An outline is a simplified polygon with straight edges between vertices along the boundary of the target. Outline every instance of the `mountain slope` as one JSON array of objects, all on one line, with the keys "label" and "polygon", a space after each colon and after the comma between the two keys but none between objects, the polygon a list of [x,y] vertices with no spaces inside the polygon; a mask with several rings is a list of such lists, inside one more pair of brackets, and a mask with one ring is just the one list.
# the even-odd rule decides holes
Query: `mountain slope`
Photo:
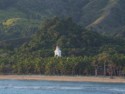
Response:
[{"label": "mountain slope", "polygon": [[[97,30],[98,31],[108,32],[111,31],[117,31],[125,25],[125,12],[124,8],[125,1],[123,0],[78,0],[80,1],[72,0],[53,0],[55,1],[49,0],[42,0],[41,2],[38,0],[37,0],[33,3],[29,3],[27,0],[27,7],[29,4],[29,9],[26,7],[25,9],[27,8],[27,11],[32,10],[36,12],[36,11],[41,13],[39,14],[43,16],[47,17],[46,16],[50,17],[53,16],[68,17],[72,17],[76,22],[80,23],[86,27],[89,28],[93,28]],[[36,7],[35,4],[39,6],[39,7]],[[40,7],[41,5],[43,7]]]},{"label": "mountain slope", "polygon": [[[65,19],[63,19],[63,20],[56,17],[55,18],[47,20],[43,22],[41,30],[36,33],[28,43],[26,43],[19,48],[17,52],[18,54],[16,55],[24,55],[29,56],[48,57],[53,56],[53,52],[56,46],[58,45],[61,49],[63,53],[61,53],[65,56],[76,56],[89,55],[93,55],[103,51],[107,51],[107,50],[119,52],[122,50],[123,53],[123,48],[122,48],[125,44],[125,42],[124,41],[120,39],[118,40],[116,39],[103,36],[100,34],[96,32],[89,31],[83,28],[77,24],[73,22],[71,18]],[[22,57],[26,57],[24,56],[19,56]],[[120,50],[118,49],[121,48]]]},{"label": "mountain slope", "polygon": [[[122,29],[125,25],[125,9],[124,11],[125,5],[125,1],[123,0],[8,0],[0,0],[0,21],[1,25],[4,21],[11,19],[17,18],[24,19],[28,19],[27,22],[29,19],[33,21],[39,21],[35,24],[38,26],[40,25],[38,24],[46,18],[52,18],[55,16],[62,17],[60,18],[72,17],[74,21],[80,24],[88,29],[92,29],[94,31],[103,32],[117,32],[117,33],[124,30]],[[24,23],[25,25],[25,22]],[[30,32],[30,29],[29,30]],[[36,30],[37,32],[37,29]]]},{"label": "mountain slope", "polygon": [[101,31],[106,31],[104,32],[108,31],[106,32],[113,31],[119,31],[121,27],[122,28],[124,25],[125,27],[125,21],[124,23],[125,17],[124,4],[121,3],[125,3],[123,0],[108,0],[107,4],[105,4],[107,5],[98,11],[101,12],[100,16],[96,19],[90,24],[89,23],[88,27],[94,27],[96,30]]}]

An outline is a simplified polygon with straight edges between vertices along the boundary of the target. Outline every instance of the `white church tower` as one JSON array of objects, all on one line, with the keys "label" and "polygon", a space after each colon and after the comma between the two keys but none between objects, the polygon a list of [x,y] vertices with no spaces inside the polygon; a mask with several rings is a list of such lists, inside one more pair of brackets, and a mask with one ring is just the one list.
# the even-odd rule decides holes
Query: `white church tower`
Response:
[{"label": "white church tower", "polygon": [[59,47],[60,46],[56,46],[56,48],[54,52],[55,53],[55,57],[61,57],[61,51]]}]

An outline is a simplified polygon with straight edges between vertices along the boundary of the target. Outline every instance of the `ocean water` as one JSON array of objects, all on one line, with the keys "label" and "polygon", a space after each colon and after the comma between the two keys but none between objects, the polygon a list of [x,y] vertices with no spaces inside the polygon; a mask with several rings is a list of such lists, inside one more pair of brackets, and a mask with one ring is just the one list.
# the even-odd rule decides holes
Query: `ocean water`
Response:
[{"label": "ocean water", "polygon": [[48,81],[31,81],[21,80],[23,81],[15,80],[0,80],[0,94],[125,94],[125,84],[119,83],[120,84],[116,83],[117,84],[113,83],[97,83],[81,82],[64,82]]}]

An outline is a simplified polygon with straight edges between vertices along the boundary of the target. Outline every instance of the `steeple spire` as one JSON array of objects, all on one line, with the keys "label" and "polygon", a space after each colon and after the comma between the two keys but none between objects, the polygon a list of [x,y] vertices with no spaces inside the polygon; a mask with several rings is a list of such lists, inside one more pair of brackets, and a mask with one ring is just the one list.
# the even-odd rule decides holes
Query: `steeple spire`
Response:
[{"label": "steeple spire", "polygon": [[61,51],[59,47],[60,46],[56,46],[56,48],[54,52],[55,53],[55,57],[61,57]]}]

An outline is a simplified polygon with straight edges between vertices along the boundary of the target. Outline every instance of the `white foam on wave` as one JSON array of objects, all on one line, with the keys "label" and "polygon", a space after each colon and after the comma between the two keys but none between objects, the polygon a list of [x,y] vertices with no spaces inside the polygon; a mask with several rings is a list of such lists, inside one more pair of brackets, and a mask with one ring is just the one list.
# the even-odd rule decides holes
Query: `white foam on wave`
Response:
[{"label": "white foam on wave", "polygon": [[0,89],[12,88],[17,89],[30,89],[35,90],[39,89],[44,90],[79,90],[86,89],[82,87],[78,87],[64,86],[14,86],[10,85],[8,86],[0,86]]},{"label": "white foam on wave", "polygon": [[115,88],[113,89],[109,89],[112,91],[123,92],[125,92],[125,89]]},{"label": "white foam on wave", "polygon": [[31,87],[33,86],[15,86],[12,88],[19,89],[39,89],[41,87],[35,86]]},{"label": "white foam on wave", "polygon": [[71,90],[82,90],[84,88],[80,87],[60,87],[60,89]]},{"label": "white foam on wave", "polygon": [[21,86],[9,84],[7,85],[2,85],[1,84],[0,89],[21,89],[36,90],[80,90],[92,92],[97,92],[95,91],[104,92],[109,92],[107,93],[111,92],[110,93],[116,92],[117,93],[118,92],[119,94],[119,92],[124,94],[125,93],[125,89],[123,88],[118,88],[114,87],[116,88],[110,87],[104,87],[94,86],[96,87],[88,86],[52,86],[54,85],[50,86],[52,85],[48,86],[47,85],[45,86]]}]

